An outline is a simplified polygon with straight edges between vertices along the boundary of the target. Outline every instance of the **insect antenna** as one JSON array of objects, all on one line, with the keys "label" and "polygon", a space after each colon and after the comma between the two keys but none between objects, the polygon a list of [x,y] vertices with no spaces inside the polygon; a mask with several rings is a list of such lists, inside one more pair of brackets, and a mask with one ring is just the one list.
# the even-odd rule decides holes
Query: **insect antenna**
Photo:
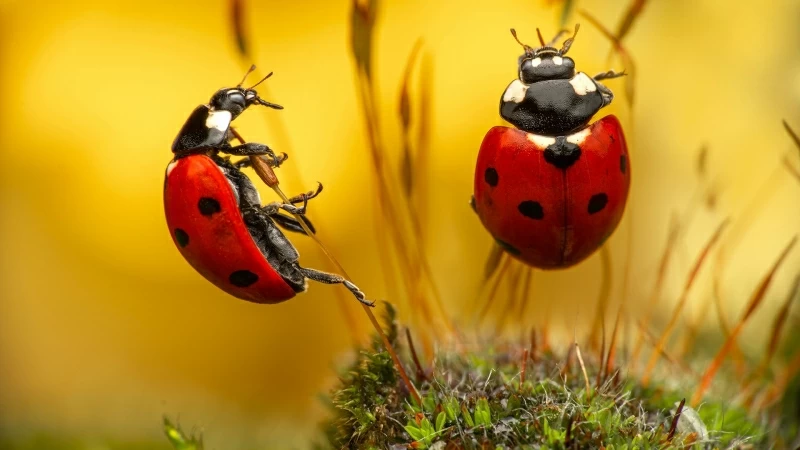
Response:
[{"label": "insect antenna", "polygon": [[249,88],[247,89],[249,90],[254,88],[269,78],[273,75],[273,72],[271,72],[266,75],[266,76]]},{"label": "insect antenna", "polygon": [[553,47],[556,43],[564,34],[569,32],[570,31],[566,29],[562,29],[545,45],[548,47]]},{"label": "insect antenna", "polygon": [[240,82],[241,83],[238,83],[236,87],[238,88],[241,87],[244,82],[249,75],[250,74],[256,69],[256,66],[253,64],[248,70]]},{"label": "insect antenna", "polygon": [[540,30],[539,28],[536,29],[540,45],[543,47],[547,46],[546,45]]},{"label": "insect antenna", "polygon": [[575,29],[572,36],[566,40],[564,42],[560,51],[559,52],[562,56],[566,54],[569,50],[576,36],[579,29],[579,24],[576,24]]},{"label": "insect antenna", "polygon": [[531,54],[533,53],[533,49],[529,46],[521,42],[517,36],[516,32],[514,28],[510,29],[512,35],[518,44],[522,46],[525,51],[526,54]]}]

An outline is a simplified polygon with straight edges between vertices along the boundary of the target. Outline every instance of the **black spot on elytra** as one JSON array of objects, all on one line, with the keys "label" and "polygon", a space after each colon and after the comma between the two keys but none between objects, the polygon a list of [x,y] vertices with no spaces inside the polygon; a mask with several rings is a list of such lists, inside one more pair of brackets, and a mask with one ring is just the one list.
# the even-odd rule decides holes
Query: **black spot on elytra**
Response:
[{"label": "black spot on elytra", "polygon": [[624,155],[620,155],[620,171],[624,174],[626,173],[627,167],[627,159],[625,155],[623,154]]},{"label": "black spot on elytra", "polygon": [[229,279],[230,283],[235,286],[244,288],[249,286],[257,282],[259,278],[256,274],[250,271],[246,270],[239,270],[230,274]]},{"label": "black spot on elytra", "polygon": [[218,213],[221,211],[221,207],[219,203],[216,199],[208,197],[202,197],[198,203],[198,208],[201,214],[209,217],[216,213]]},{"label": "black spot on elytra", "polygon": [[511,245],[499,239],[496,239],[497,244],[505,251],[513,255],[520,255],[520,251]]},{"label": "black spot on elytra", "polygon": [[499,181],[499,175],[495,168],[490,167],[485,170],[484,177],[486,183],[493,187],[497,186]]},{"label": "black spot on elytra", "polygon": [[604,209],[607,204],[608,200],[608,195],[604,193],[600,193],[592,196],[588,204],[588,214],[594,214]]},{"label": "black spot on elytra", "polygon": [[174,235],[177,243],[182,247],[186,247],[189,243],[189,236],[183,229],[177,228],[174,231]]},{"label": "black spot on elytra", "polygon": [[527,200],[522,202],[518,205],[518,209],[520,213],[529,218],[536,220],[540,220],[544,218],[544,212],[542,207],[540,203],[535,201]]}]

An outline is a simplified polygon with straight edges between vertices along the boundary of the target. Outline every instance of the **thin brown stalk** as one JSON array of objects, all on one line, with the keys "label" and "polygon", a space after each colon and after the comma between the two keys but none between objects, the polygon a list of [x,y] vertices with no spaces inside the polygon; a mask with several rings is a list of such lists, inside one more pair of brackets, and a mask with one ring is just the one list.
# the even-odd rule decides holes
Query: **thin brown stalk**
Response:
[{"label": "thin brown stalk", "polygon": [[728,218],[721,223],[704,248],[698,257],[688,277],[683,290],[673,311],[671,318],[656,345],[642,376],[642,384],[646,387],[649,383],[649,379],[662,351],[665,347],[671,334],[679,319],[689,295],[691,289],[711,249],[721,236],[729,222]]},{"label": "thin brown stalk", "polygon": [[672,420],[668,435],[665,442],[670,443],[672,440],[676,432],[678,423],[684,407],[686,400],[682,399],[678,407],[675,415]]},{"label": "thin brown stalk", "polygon": [[411,353],[412,359],[415,365],[416,371],[417,382],[429,381],[429,379],[419,360],[413,340],[409,329],[406,327],[405,331],[407,342]]},{"label": "thin brown stalk", "polygon": [[627,35],[632,28],[637,19],[639,18],[647,3],[647,0],[633,0],[628,7],[624,16],[618,27],[615,37],[618,41],[622,41]]},{"label": "thin brown stalk", "polygon": [[525,315],[527,311],[527,307],[530,302],[530,288],[533,276],[533,268],[526,265],[524,268],[525,272],[525,280],[523,286],[519,303],[518,317],[520,322],[523,324],[527,323]]},{"label": "thin brown stalk", "polygon": [[[695,378],[698,376],[682,359],[676,358],[669,354],[665,349],[661,349],[660,356],[671,365],[679,369],[683,372]],[[643,325],[640,321],[635,323],[641,332],[640,336],[644,338],[649,344],[655,348],[657,340],[655,336],[643,327]]]},{"label": "thin brown stalk", "polygon": [[506,252],[495,242],[493,242],[491,247],[490,252],[484,264],[484,282],[487,282],[492,276],[497,269],[499,265],[501,258]]},{"label": "thin brown stalk", "polygon": [[751,388],[748,396],[746,402],[752,404],[755,395],[755,391],[752,386],[762,380],[778,348],[782,331],[789,316],[789,312],[792,302],[800,292],[800,275],[796,275],[792,285],[780,308],[775,315],[771,329],[770,338],[766,347],[764,356],[758,366],[753,371],[748,378],[747,386]]},{"label": "thin brown stalk", "polygon": [[[337,304],[345,321],[350,337],[354,344],[358,345],[362,340],[361,331],[362,328],[359,324],[355,316],[354,311],[350,308],[351,303],[347,299],[347,294],[342,290],[336,290]],[[244,144],[245,140],[235,128],[231,127],[230,130],[232,134],[240,143]],[[270,175],[262,172],[258,174],[262,179]],[[317,235],[313,233],[312,238],[319,244]],[[274,177],[274,173],[270,168],[269,172],[273,173],[274,183],[278,182],[277,177]],[[321,223],[321,220],[315,219],[318,225]],[[291,166],[294,171],[296,171],[296,166]],[[283,124],[279,120],[278,124]],[[296,178],[299,179],[299,173]],[[294,174],[289,176],[295,177]],[[332,264],[329,259],[328,263]]]},{"label": "thin brown stalk", "polygon": [[514,264],[510,270],[510,275],[508,278],[509,283],[508,284],[507,301],[505,307],[502,307],[496,320],[492,334],[496,337],[503,331],[506,323],[516,310],[516,303],[522,299],[520,299],[523,286],[519,283],[524,267],[522,264]]},{"label": "thin brown stalk", "polygon": [[575,349],[575,353],[579,362],[585,382],[587,397],[591,397],[592,393],[592,390],[588,375],[582,355],[579,346],[579,345],[576,341],[574,344]]},{"label": "thin brown stalk", "polygon": [[601,368],[601,372],[603,372],[603,380],[607,380],[610,374],[613,369],[615,359],[617,339],[620,321],[622,314],[622,306],[620,306],[617,313],[612,334],[608,352],[605,362],[604,368]]},{"label": "thin brown stalk", "polygon": [[[375,330],[380,336],[385,348],[392,358],[398,373],[414,399],[421,405],[421,400],[418,392],[409,377],[388,337],[378,322],[370,307],[362,304],[363,308]],[[338,268],[338,272],[346,279],[350,281],[351,279],[344,269],[335,257],[328,251],[326,247],[310,229],[305,221],[300,218],[299,214],[293,214],[308,236],[312,238],[323,251],[331,262]],[[269,187],[285,202],[288,202],[288,197],[284,194],[279,185],[276,183]],[[268,174],[258,171],[259,175],[265,182],[269,183],[267,180],[275,177],[273,172],[271,178]],[[254,162],[254,167],[270,169],[266,164],[260,165]],[[251,156],[251,160],[259,157]]]},{"label": "thin brown stalk", "polygon": [[569,374],[575,353],[575,346],[570,345],[567,352],[566,359],[565,363],[560,372],[561,378],[566,379]]},{"label": "thin brown stalk", "polygon": [[636,66],[630,54],[622,44],[620,40],[595,18],[585,10],[581,10],[578,12],[602,33],[612,44],[615,50],[620,56],[623,62],[627,76],[625,81],[626,95],[626,99],[629,107],[633,107],[635,92]]},{"label": "thin brown stalk", "polygon": [[[670,222],[668,235],[665,247],[660,259],[655,282],[648,301],[649,308],[645,313],[643,321],[643,329],[648,330],[653,313],[656,309],[655,306],[661,298],[665,280],[677,239],[680,233],[681,225],[677,215],[673,215]],[[644,341],[639,337],[634,344],[631,357],[631,364],[634,368],[638,362],[641,349]]]},{"label": "thin brown stalk", "polygon": [[525,381],[527,363],[528,361],[529,351],[526,347],[523,352],[521,364],[521,370],[519,387],[520,391],[523,388]]},{"label": "thin brown stalk", "polygon": [[728,354],[734,342],[749,319],[762,302],[769,287],[776,273],[796,243],[798,238],[796,235],[784,249],[777,259],[768,273],[762,280],[758,287],[752,295],[743,314],[722,347],[709,365],[692,397],[691,404],[695,407],[701,400]]},{"label": "thin brown stalk", "polygon": [[782,160],[783,164],[790,173],[796,178],[800,181],[800,169],[797,169],[791,162],[788,157],[789,156],[785,156]]},{"label": "thin brown stalk", "polygon": [[487,314],[497,295],[500,282],[503,278],[503,274],[508,270],[512,259],[509,257],[505,257],[500,269],[497,273],[489,290],[488,295],[489,295],[475,322],[476,327],[480,326]]},{"label": "thin brown stalk", "polygon": [[595,314],[595,320],[590,332],[592,347],[595,351],[600,342],[600,332],[604,333],[605,327],[605,318],[611,291],[613,275],[613,269],[610,252],[608,245],[603,245],[600,250],[602,275],[601,280],[601,285],[597,301],[598,307]]},{"label": "thin brown stalk", "polygon": [[239,53],[240,56],[246,59],[249,59],[249,42],[245,28],[245,11],[244,0],[230,0],[230,12],[231,26]]}]

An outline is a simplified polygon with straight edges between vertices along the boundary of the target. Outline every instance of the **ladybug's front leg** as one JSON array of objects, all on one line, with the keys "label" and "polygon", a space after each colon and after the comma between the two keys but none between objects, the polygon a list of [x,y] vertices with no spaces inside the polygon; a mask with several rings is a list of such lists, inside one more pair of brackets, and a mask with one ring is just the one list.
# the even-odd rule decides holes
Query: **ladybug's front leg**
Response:
[{"label": "ladybug's front leg", "polygon": [[374,306],[374,302],[367,300],[365,294],[355,285],[341,276],[313,269],[298,267],[301,273],[308,279],[319,282],[329,284],[343,284],[356,298],[361,303],[368,306]]},{"label": "ladybug's front leg", "polygon": [[289,157],[284,152],[278,157],[267,145],[253,142],[249,142],[235,146],[231,146],[227,143],[219,148],[218,150],[225,153],[238,156],[268,156],[268,164],[273,167],[278,167]]},{"label": "ladybug's front leg", "polygon": [[611,79],[621,77],[627,75],[625,72],[618,73],[613,70],[610,70],[596,75],[592,78],[599,83],[596,84],[601,95],[603,100],[603,107],[607,106],[613,101],[614,95],[612,91],[608,88],[599,82],[599,81],[607,79]]},{"label": "ladybug's front leg", "polygon": [[[289,158],[288,157],[287,153],[283,153],[275,159],[270,159],[265,160],[270,167],[278,167]],[[239,160],[233,163],[233,166],[238,169],[240,169],[252,166],[252,160],[248,157]]]}]

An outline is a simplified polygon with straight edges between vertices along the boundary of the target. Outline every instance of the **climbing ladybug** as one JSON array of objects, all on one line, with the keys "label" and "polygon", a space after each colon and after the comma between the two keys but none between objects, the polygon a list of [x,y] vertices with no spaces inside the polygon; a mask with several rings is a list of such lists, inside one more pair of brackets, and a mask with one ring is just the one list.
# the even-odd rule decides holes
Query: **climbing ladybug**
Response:
[{"label": "climbing ladybug", "polygon": [[308,201],[318,195],[322,188],[289,199],[288,203],[272,203],[262,206],[258,191],[241,169],[251,164],[249,158],[234,162],[219,153],[242,156],[265,155],[269,165],[277,167],[286,159],[286,155],[277,156],[267,145],[251,142],[236,146],[230,144],[232,137],[231,122],[250,106],[261,105],[276,109],[283,108],[260,98],[254,88],[269,77],[271,73],[250,88],[242,88],[244,80],[235,87],[220,89],[212,97],[208,105],[199,105],[189,117],[173,143],[174,158],[167,167],[164,188],[164,204],[167,223],[174,242],[185,259],[203,276],[221,289],[238,298],[257,303],[278,303],[289,299],[306,289],[306,279],[330,284],[341,283],[362,303],[372,305],[355,285],[338,275],[302,267],[298,263],[298,252],[277,226],[293,232],[305,233],[301,223],[293,216],[282,214],[281,210],[298,215],[313,232],[312,224],[304,216]]},{"label": "climbing ladybug", "polygon": [[513,80],[504,92],[500,102],[500,115],[517,128],[498,126],[489,130],[481,145],[477,159],[472,205],[484,226],[506,252],[535,267],[546,269],[564,268],[579,263],[600,247],[616,228],[624,211],[630,183],[630,167],[625,139],[619,121],[611,114],[589,125],[592,115],[612,102],[613,93],[598,81],[625,75],[610,71],[591,77],[575,71],[575,61],[566,55],[578,30],[577,25],[574,33],[559,49],[552,47],[558,37],[546,45],[539,33],[540,47],[535,49],[521,43],[512,28],[511,33],[524,50],[518,61],[518,79]]}]

